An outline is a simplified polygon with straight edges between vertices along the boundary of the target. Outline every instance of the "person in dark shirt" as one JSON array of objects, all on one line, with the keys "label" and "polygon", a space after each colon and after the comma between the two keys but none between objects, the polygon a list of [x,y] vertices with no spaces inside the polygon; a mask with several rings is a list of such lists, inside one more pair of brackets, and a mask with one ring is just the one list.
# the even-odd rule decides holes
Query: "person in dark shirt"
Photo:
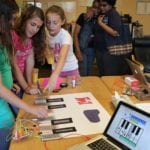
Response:
[{"label": "person in dark shirt", "polygon": [[79,68],[81,77],[82,76],[88,76],[92,74],[92,67],[95,56],[93,46],[93,39],[94,35],[93,34],[93,28],[96,20],[95,16],[96,17],[98,13],[99,4],[99,0],[94,0],[92,6],[87,11],[87,13],[81,13],[76,22],[76,24],[74,32],[74,40],[75,52],[79,62]]},{"label": "person in dark shirt", "polygon": [[96,60],[98,67],[99,72],[99,76],[112,75],[119,75],[128,74],[130,71],[126,61],[125,58],[130,58],[130,54],[116,56],[114,55],[110,55],[108,51],[105,37],[106,33],[113,37],[114,37],[118,36],[120,31],[121,25],[121,18],[115,7],[116,1],[117,0],[101,0],[100,5],[101,14],[99,16],[94,28],[94,47],[96,54]]}]

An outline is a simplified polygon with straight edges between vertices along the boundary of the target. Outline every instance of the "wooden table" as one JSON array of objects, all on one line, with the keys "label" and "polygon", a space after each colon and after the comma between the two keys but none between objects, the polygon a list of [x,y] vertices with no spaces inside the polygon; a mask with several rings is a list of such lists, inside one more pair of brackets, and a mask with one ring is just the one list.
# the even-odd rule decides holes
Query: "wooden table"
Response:
[{"label": "wooden table", "polygon": [[[70,86],[61,90],[59,93],[51,93],[57,95],[71,93],[87,92],[91,92],[94,96],[103,106],[111,115],[113,113],[114,107],[111,102],[111,93],[110,91],[101,80],[99,77],[85,77],[81,78],[81,85],[76,86],[75,88],[70,87]],[[31,148],[37,150],[65,150],[69,147],[75,144],[85,141],[85,137],[78,137],[74,138],[68,138],[59,140],[55,140],[43,142],[40,139],[36,138],[29,138],[19,142],[12,141],[10,146],[10,150],[30,150]],[[34,101],[34,96],[29,95],[25,95],[24,98],[25,101],[29,103],[33,103]],[[24,118],[29,117],[29,114],[25,113],[22,109],[21,111],[20,109],[18,117],[22,117],[23,116]],[[90,137],[96,136],[94,135],[90,135]]]},{"label": "wooden table", "polygon": [[[126,86],[125,82],[124,81],[125,76],[103,76],[101,79],[101,80],[112,94],[114,94],[114,91],[116,91],[120,93],[121,95],[123,91]],[[142,101],[138,100],[135,96],[130,96],[130,97],[134,103],[141,103],[146,102],[146,103],[148,102],[149,104],[150,100]]]}]

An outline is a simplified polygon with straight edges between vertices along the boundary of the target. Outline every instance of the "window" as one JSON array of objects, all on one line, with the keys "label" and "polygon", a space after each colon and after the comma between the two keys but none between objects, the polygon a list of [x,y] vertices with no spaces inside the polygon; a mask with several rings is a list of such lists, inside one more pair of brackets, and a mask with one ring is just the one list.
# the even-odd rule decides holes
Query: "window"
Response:
[{"label": "window", "polygon": [[150,1],[146,0],[145,1],[143,0],[138,0],[137,3],[137,14],[140,15],[149,15],[150,13]]}]

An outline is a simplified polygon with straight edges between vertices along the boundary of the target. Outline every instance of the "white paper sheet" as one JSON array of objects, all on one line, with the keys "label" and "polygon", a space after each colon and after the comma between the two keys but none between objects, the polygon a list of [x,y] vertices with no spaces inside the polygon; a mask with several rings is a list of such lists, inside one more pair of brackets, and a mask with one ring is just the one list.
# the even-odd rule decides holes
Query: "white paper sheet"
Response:
[{"label": "white paper sheet", "polygon": [[[70,127],[74,127],[76,128],[76,132],[70,133],[63,133],[59,134],[61,138],[62,137],[66,137],[67,138],[77,136],[88,135],[92,134],[103,133],[104,130],[110,118],[110,116],[103,106],[102,106],[90,92],[86,92],[86,93],[64,94],[66,95],[52,95],[48,97],[51,98],[63,98],[64,101],[60,102],[53,102],[49,104],[52,105],[58,105],[65,104],[66,106],[67,107],[57,109],[53,109],[51,113],[49,114],[55,119],[53,120],[68,118],[72,118],[73,123],[69,123],[59,124],[54,128],[57,129]],[[90,113],[92,112],[90,111],[98,112],[96,118],[98,115],[99,121],[94,122],[90,120],[89,120],[85,114]],[[92,120],[96,117],[94,116],[92,116]]]},{"label": "white paper sheet", "polygon": [[137,103],[139,104],[135,104],[135,106],[149,113],[150,113],[150,103]]}]

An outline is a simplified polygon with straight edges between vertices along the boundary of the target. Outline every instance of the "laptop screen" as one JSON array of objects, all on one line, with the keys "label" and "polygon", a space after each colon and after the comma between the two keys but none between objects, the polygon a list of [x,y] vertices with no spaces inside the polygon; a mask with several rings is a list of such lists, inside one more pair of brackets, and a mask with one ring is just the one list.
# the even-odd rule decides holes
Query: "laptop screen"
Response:
[{"label": "laptop screen", "polygon": [[128,148],[126,149],[139,150],[150,150],[150,135],[149,137],[150,129],[150,114],[149,114],[138,109],[123,102],[120,102],[117,108],[108,125],[104,133],[104,135],[115,141],[121,145],[123,145]]}]

